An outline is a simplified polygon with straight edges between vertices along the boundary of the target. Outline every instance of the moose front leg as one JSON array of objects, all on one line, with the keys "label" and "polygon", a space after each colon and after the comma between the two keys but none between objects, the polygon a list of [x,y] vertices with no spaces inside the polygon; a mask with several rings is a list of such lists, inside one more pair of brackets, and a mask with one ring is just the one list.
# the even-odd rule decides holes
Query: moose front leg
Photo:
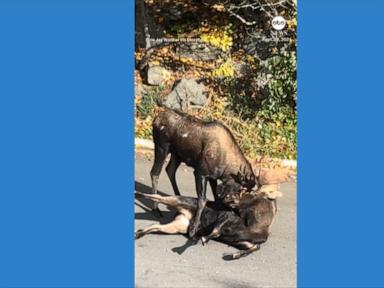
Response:
[{"label": "moose front leg", "polygon": [[222,230],[225,224],[229,221],[228,217],[222,217],[218,219],[215,225],[210,234],[201,238],[201,241],[203,245],[205,245],[211,240],[220,237]]},{"label": "moose front leg", "polygon": [[204,209],[207,201],[206,199],[206,195],[207,181],[208,181],[207,177],[203,176],[198,172],[194,172],[195,177],[196,189],[198,197],[197,209],[195,215],[195,216],[189,227],[188,233],[190,238],[194,238],[198,230],[200,223],[201,216]]}]

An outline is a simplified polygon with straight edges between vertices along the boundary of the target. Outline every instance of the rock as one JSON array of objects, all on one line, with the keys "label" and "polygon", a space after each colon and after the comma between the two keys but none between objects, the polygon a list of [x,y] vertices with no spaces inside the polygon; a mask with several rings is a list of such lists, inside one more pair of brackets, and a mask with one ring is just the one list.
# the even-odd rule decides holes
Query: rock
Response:
[{"label": "rock", "polygon": [[219,57],[223,57],[223,56],[220,50],[205,43],[197,42],[196,43],[192,42],[190,43],[181,43],[177,48],[176,52],[179,57],[191,58],[191,59],[195,60],[210,61],[218,59]]},{"label": "rock", "polygon": [[235,61],[232,63],[233,69],[234,69],[236,74],[238,77],[242,77],[250,75],[251,71],[251,69],[248,65],[248,64],[243,61]]},{"label": "rock", "polygon": [[154,67],[149,67],[147,73],[147,83],[150,85],[159,85],[161,84],[169,77],[170,73],[169,71],[164,68],[160,66],[152,66]]},{"label": "rock", "polygon": [[143,94],[143,85],[140,83],[135,83],[134,92],[135,90],[135,96],[137,99],[141,99]]},{"label": "rock", "polygon": [[188,107],[192,108],[201,107],[206,103],[207,99],[205,92],[205,88],[204,84],[200,84],[195,81],[197,80],[191,79],[182,79],[165,98],[164,105],[170,108],[174,109],[178,109],[186,111]]}]

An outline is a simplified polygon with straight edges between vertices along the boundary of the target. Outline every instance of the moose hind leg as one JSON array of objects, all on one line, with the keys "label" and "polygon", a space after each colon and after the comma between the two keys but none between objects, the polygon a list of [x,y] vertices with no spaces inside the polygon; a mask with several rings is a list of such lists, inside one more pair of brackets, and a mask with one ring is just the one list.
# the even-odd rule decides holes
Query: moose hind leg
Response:
[{"label": "moose hind leg", "polygon": [[[157,188],[159,176],[160,174],[166,158],[168,154],[168,147],[162,147],[156,144],[155,149],[155,159],[150,173],[151,177],[152,185],[152,190],[153,194],[157,194]],[[154,212],[155,210],[155,216],[157,213],[157,216],[162,216],[160,211],[158,208],[158,203],[154,202],[153,207]]]},{"label": "moose hind leg", "polygon": [[205,245],[211,240],[216,238],[220,237],[223,228],[228,222],[230,220],[226,217],[222,217],[218,219],[217,222],[209,235],[205,236],[204,235],[201,239],[202,244]]},{"label": "moose hind leg", "polygon": [[169,178],[171,182],[175,195],[178,195],[179,197],[180,193],[176,182],[176,171],[180,165],[181,163],[181,161],[176,155],[172,154],[171,153],[171,158],[169,163],[166,168],[166,171]]},{"label": "moose hind leg", "polygon": [[240,249],[242,249],[237,252],[233,253],[227,253],[223,254],[223,259],[229,260],[233,260],[238,259],[242,257],[246,256],[260,249],[260,244],[254,244],[250,242],[246,241],[242,241],[244,242],[240,242],[233,246],[237,246]]},{"label": "moose hind leg", "polygon": [[189,220],[185,217],[181,215],[179,215],[175,220],[170,223],[162,225],[160,224],[154,224],[144,229],[140,229],[135,232],[135,239],[138,239],[146,235],[146,234],[158,232],[166,234],[185,234],[187,231]]}]

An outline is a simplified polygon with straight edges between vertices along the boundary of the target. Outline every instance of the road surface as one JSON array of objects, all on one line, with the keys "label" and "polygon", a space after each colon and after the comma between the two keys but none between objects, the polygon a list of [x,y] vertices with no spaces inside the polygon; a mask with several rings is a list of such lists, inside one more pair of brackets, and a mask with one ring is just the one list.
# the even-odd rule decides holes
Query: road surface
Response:
[{"label": "road surface", "polygon": [[[261,246],[261,249],[246,257],[232,261],[226,261],[222,259],[223,253],[236,251],[236,249],[214,241],[209,242],[205,247],[199,244],[182,249],[187,239],[182,235],[171,235],[149,234],[135,242],[135,280],[137,288],[201,287],[245,288],[278,287],[296,287],[296,183],[290,182],[280,185],[284,196],[278,200],[278,212],[272,228],[269,240]],[[151,183],[149,173],[153,162],[137,154],[135,168],[136,190],[147,193],[151,193]],[[177,181],[182,195],[191,196],[196,196],[195,191],[194,177],[191,169],[183,165],[177,170]],[[135,230],[140,229],[159,221],[152,213],[147,211],[142,203],[136,200],[135,209]],[[169,180],[164,170],[160,176],[158,188],[160,192],[173,195],[173,191]],[[160,219],[161,223],[168,222],[175,213],[168,211],[160,204],[160,208],[164,213],[164,218]],[[207,193],[208,198],[213,199],[210,189]]]}]

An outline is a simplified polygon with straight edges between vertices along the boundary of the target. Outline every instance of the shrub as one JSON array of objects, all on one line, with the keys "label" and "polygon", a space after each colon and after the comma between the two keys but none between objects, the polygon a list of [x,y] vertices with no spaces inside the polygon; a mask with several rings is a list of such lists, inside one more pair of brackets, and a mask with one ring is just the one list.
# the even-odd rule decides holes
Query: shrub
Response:
[{"label": "shrub", "polygon": [[148,139],[152,138],[152,123],[154,112],[155,107],[156,109],[156,99],[160,96],[158,96],[164,88],[161,86],[156,87],[152,87],[145,89],[141,98],[135,98],[135,136],[143,138]]},{"label": "shrub", "polygon": [[280,55],[272,57],[266,62],[266,66],[272,75],[272,77],[267,85],[268,95],[261,103],[261,108],[257,116],[258,120],[262,126],[261,130],[266,147],[275,147],[275,151],[267,151],[267,154],[273,154],[282,155],[288,158],[296,158],[296,146],[297,122],[296,118],[297,94],[296,69],[296,56],[294,52],[282,52]]},{"label": "shrub", "polygon": [[274,114],[279,114],[281,118],[285,118],[284,115],[289,119],[296,118],[294,117],[296,109],[297,95],[296,72],[296,57],[295,52],[282,52],[282,53],[267,60],[265,66],[270,72],[272,76],[271,80],[267,83],[268,96],[261,104],[264,115],[268,118],[274,118]]}]

